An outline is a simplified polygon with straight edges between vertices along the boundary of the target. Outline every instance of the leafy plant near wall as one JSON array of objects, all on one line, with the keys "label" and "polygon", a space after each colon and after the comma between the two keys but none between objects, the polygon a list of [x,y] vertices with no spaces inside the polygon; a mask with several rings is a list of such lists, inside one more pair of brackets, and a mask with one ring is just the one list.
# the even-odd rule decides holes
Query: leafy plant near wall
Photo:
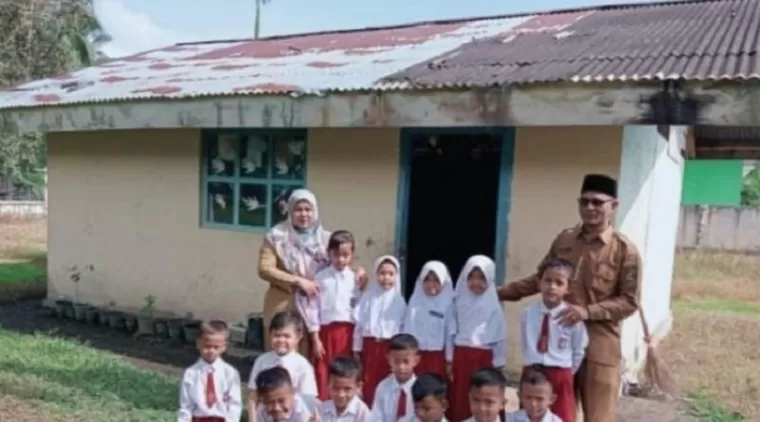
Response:
[{"label": "leafy plant near wall", "polygon": [[94,265],[90,264],[81,268],[76,265],[69,268],[69,278],[75,286],[75,303],[79,303],[79,282],[81,281],[82,277],[84,271],[90,272],[94,271]]},{"label": "leafy plant near wall", "polygon": [[754,169],[749,172],[743,179],[743,185],[741,193],[741,206],[760,207],[760,164],[756,164]]}]

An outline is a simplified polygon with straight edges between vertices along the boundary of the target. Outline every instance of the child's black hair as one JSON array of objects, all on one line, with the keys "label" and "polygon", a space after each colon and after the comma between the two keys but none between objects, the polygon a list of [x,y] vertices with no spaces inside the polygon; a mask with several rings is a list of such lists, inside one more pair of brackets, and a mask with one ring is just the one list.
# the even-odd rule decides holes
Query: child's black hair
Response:
[{"label": "child's black hair", "polygon": [[574,265],[569,261],[565,259],[559,258],[553,258],[543,264],[540,269],[540,274],[543,275],[547,271],[551,269],[562,269],[568,272],[568,274],[572,277],[574,270]]},{"label": "child's black hair", "polygon": [[399,333],[390,338],[389,351],[419,350],[419,342],[413,335],[405,333]]},{"label": "child's black hair", "polygon": [[258,374],[255,379],[256,390],[258,394],[266,394],[276,389],[288,386],[292,386],[292,381],[289,373],[285,368],[278,366],[264,370]]},{"label": "child's black hair", "polygon": [[359,381],[362,379],[362,372],[360,363],[354,358],[346,356],[338,356],[328,363],[328,369],[330,377],[349,378]]},{"label": "child's black hair", "polygon": [[269,332],[281,330],[292,326],[299,334],[303,333],[304,323],[302,319],[298,313],[291,311],[282,311],[275,314],[270,322],[269,328]]},{"label": "child's black hair", "polygon": [[529,385],[536,386],[548,385],[551,390],[552,386],[546,374],[539,369],[533,368],[527,368],[523,373],[520,380],[520,387],[525,384]]},{"label": "child's black hair", "polygon": [[475,372],[471,377],[469,385],[470,388],[478,388],[494,386],[499,388],[505,390],[507,386],[507,381],[503,373],[499,370],[495,368],[484,368]]},{"label": "child's black hair", "polygon": [[448,398],[448,383],[444,378],[436,374],[430,373],[425,373],[418,377],[412,386],[411,390],[411,394],[414,402],[419,402],[431,396],[439,400],[444,400]]},{"label": "child's black hair", "polygon": [[351,244],[351,250],[353,251],[355,247],[355,239],[353,235],[350,231],[346,230],[337,230],[332,233],[328,241],[327,250],[330,251],[338,250],[342,244]]}]

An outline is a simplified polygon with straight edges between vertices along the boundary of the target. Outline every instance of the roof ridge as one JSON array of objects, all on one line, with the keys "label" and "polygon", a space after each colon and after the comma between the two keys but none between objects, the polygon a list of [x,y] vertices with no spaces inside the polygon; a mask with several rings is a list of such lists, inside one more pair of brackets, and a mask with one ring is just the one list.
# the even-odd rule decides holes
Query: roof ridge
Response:
[{"label": "roof ridge", "polygon": [[241,42],[286,40],[294,38],[321,35],[329,35],[386,30],[392,30],[408,28],[425,25],[436,25],[464,23],[480,21],[536,16],[543,16],[590,11],[610,11],[617,10],[675,6],[703,3],[719,3],[742,2],[747,0],[657,0],[659,1],[619,3],[615,3],[592,6],[581,6],[573,8],[569,8],[495,15],[417,21],[383,26],[376,26],[328,30],[276,35],[258,38],[239,38],[175,43],[174,46],[187,46]]}]

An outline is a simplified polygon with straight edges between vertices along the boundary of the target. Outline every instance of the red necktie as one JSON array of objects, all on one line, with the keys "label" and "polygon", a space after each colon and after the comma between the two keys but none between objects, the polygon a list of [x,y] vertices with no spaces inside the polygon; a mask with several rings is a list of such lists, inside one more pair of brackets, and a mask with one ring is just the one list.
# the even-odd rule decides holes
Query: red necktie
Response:
[{"label": "red necktie", "polygon": [[407,395],[406,391],[402,388],[399,394],[399,395],[396,414],[397,418],[401,418],[405,416],[406,416],[407,399]]},{"label": "red necktie", "polygon": [[547,353],[549,346],[549,321],[550,315],[548,312],[544,314],[541,326],[539,337],[537,344],[537,351],[540,353]]},{"label": "red necktie", "polygon": [[209,371],[207,374],[206,387],[206,403],[208,408],[212,407],[216,404],[217,398],[215,390],[215,387],[213,375],[213,371]]}]

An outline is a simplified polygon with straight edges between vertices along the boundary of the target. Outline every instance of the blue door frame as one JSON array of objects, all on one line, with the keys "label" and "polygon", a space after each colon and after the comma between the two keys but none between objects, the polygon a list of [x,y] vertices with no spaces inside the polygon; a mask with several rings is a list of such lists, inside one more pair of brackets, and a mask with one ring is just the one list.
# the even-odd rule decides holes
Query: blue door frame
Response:
[{"label": "blue door frame", "polygon": [[[511,205],[511,189],[514,159],[515,137],[515,127],[458,127],[456,128],[405,128],[401,130],[399,153],[399,176],[397,194],[397,206],[395,240],[395,252],[398,257],[405,261],[406,256],[409,192],[411,179],[412,137],[421,134],[429,136],[438,135],[454,135],[458,134],[467,135],[479,134],[500,135],[502,140],[498,193],[495,245],[496,283],[500,284],[504,281],[506,274],[505,263],[508,250],[509,216]],[[401,267],[401,280],[406,280],[405,265]],[[451,269],[455,278],[459,269]]]}]

